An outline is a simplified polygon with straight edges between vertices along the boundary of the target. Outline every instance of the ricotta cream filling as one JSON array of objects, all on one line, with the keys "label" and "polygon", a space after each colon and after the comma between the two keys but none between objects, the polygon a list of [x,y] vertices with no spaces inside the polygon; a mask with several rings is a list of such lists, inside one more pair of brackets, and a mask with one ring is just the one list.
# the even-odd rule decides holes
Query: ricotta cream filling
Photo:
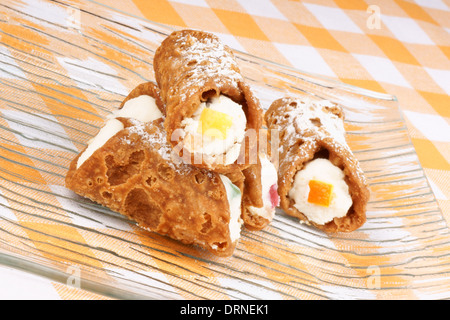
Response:
[{"label": "ricotta cream filling", "polygon": [[[344,174],[342,170],[334,165],[327,159],[318,158],[308,163],[303,169],[298,171],[295,176],[293,185],[289,193],[289,197],[295,202],[294,207],[305,215],[311,221],[321,225],[325,224],[336,218],[344,217],[352,205],[352,200],[350,195],[348,186],[344,179]],[[331,201],[328,207],[308,202],[308,197],[310,189],[308,184],[312,180],[318,180],[333,185],[333,189]]]},{"label": "ricotta cream filling", "polygon": [[[184,131],[183,144],[186,149],[191,153],[199,153],[208,156],[204,159],[207,162],[220,162],[226,164],[230,164],[236,161],[239,156],[242,142],[244,139],[247,121],[245,114],[240,105],[236,103],[226,96],[221,95],[213,98],[209,101],[201,103],[198,109],[191,118],[187,118],[182,121],[181,125]],[[232,124],[226,133],[224,139],[213,137],[199,132],[199,126],[201,126],[200,117],[205,108],[209,108],[215,111],[221,112],[229,116],[232,120]]]},{"label": "ricotta cream filling", "polygon": [[161,112],[157,106],[154,98],[148,95],[142,95],[135,98],[129,100],[124,104],[122,108],[118,110],[113,113],[112,117],[116,118],[120,117],[137,119],[142,122],[149,122],[157,119],[163,116]]},{"label": "ricotta cream filling", "polygon": [[260,216],[270,221],[273,219],[275,212],[276,207],[279,203],[279,198],[277,193],[276,193],[277,183],[277,171],[275,167],[266,155],[260,155],[261,169],[261,177],[262,193],[263,207],[259,207],[261,208],[250,206],[248,209],[252,214]]},{"label": "ricotta cream filling", "polygon": [[223,175],[219,175],[225,187],[228,201],[230,210],[229,230],[231,241],[234,242],[240,238],[241,231],[241,227],[244,221],[241,218],[241,203],[242,195],[240,190],[237,186],[233,184],[229,178]]},{"label": "ricotta cream filling", "polygon": [[141,96],[128,100],[121,109],[114,112],[109,118],[103,127],[99,131],[97,135],[88,142],[88,146],[78,159],[77,164],[78,169],[94,152],[100,148],[112,137],[120,131],[124,129],[124,124],[115,118],[121,117],[128,118],[132,118],[143,122],[147,122],[155,120],[163,116],[157,106],[153,97],[146,95],[141,95]]}]

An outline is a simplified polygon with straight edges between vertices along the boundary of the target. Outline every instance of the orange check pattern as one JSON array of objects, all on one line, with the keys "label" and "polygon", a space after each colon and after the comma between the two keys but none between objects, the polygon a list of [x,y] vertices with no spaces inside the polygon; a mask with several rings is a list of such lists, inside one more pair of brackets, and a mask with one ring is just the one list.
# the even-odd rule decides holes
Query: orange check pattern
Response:
[{"label": "orange check pattern", "polygon": [[[308,0],[304,1],[294,0],[136,0],[111,1],[97,0],[106,6],[128,14],[134,17],[147,19],[179,28],[195,28],[215,33],[232,48],[305,71],[327,76],[349,84],[379,92],[391,94],[397,97],[413,143],[435,196],[448,224],[450,223],[450,0]],[[60,299],[100,299],[104,297],[52,282],[52,288]],[[24,150],[9,150],[0,159],[0,164],[6,158],[34,166]],[[42,108],[53,114],[62,115],[65,111],[50,101],[25,101],[24,103],[43,103]],[[43,100],[49,95],[36,83],[32,89],[40,92]],[[79,94],[75,83],[71,83],[72,94],[76,98]],[[33,181],[46,180],[40,173],[35,177],[25,177]],[[11,176],[9,181],[23,181],[24,177]],[[28,234],[39,244],[40,234]],[[34,35],[22,33],[24,40]],[[0,125],[8,126],[5,120],[0,118]],[[86,112],[86,121],[92,121],[90,115]],[[18,138],[11,136],[4,139],[14,140]],[[48,156],[59,156],[55,150],[54,155],[50,152]],[[6,150],[0,142],[0,151]],[[6,279],[0,275],[0,283]],[[23,284],[23,290],[27,290],[27,284]],[[82,237],[77,233],[73,238]],[[42,55],[52,55],[43,51]],[[12,100],[20,98],[12,96]],[[28,48],[22,48],[25,53]]]}]

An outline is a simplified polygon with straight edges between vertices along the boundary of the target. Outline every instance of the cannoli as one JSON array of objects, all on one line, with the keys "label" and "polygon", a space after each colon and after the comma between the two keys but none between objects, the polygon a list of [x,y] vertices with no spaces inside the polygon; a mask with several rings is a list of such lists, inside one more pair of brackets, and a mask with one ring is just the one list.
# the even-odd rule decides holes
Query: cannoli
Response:
[{"label": "cannoli", "polygon": [[[124,215],[135,221],[141,227],[187,244],[193,244],[205,249],[218,256],[231,256],[239,239],[242,224],[241,211],[243,179],[238,172],[230,176],[212,172],[186,164],[173,157],[172,149],[168,144],[163,124],[163,114],[157,106],[156,88],[149,84],[145,92],[155,95],[153,104],[149,104],[149,99],[140,95],[129,95],[119,111],[114,114],[91,142],[71,163],[66,178],[66,186],[76,193]],[[143,102],[152,110],[143,111]],[[151,116],[141,121],[143,113]]]},{"label": "cannoli", "polygon": [[[279,148],[278,191],[280,198],[280,206],[289,215],[293,216],[326,232],[350,232],[362,226],[366,220],[366,207],[369,197],[369,192],[365,178],[357,160],[350,149],[346,141],[344,125],[344,114],[342,108],[326,100],[316,101],[306,98],[298,98],[286,97],[273,102],[265,115],[265,119],[270,130],[272,143],[278,138]],[[273,136],[276,131],[279,137]]]},{"label": "cannoli", "polygon": [[237,170],[242,170],[257,162],[258,131],[262,122],[262,110],[259,103],[241,74],[232,51],[213,34],[192,30],[174,31],[163,41],[156,51],[154,58],[155,77],[161,92],[161,97],[167,110],[164,124],[169,142],[185,162],[220,173],[226,173]]}]

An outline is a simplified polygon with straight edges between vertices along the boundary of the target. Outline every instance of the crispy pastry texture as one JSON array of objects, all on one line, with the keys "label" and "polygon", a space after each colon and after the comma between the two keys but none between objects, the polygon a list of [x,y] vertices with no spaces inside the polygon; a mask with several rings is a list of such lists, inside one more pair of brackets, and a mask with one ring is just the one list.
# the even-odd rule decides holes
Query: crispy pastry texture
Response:
[{"label": "crispy pastry texture", "polygon": [[138,223],[140,227],[168,236],[187,244],[194,244],[204,248],[216,255],[223,256],[231,255],[236,244],[231,242],[229,230],[230,211],[225,188],[218,174],[181,163],[177,164],[171,160],[170,149],[166,142],[161,120],[143,124],[133,125],[121,117],[126,127],[110,139],[76,170],[76,159],[72,163],[66,178],[66,186],[77,193],[126,216]]},{"label": "crispy pastry texture", "polygon": [[[279,146],[278,192],[280,196],[280,203],[283,210],[288,214],[309,223],[326,232],[349,232],[355,230],[364,224],[366,220],[366,205],[370,196],[364,175],[357,160],[346,143],[343,127],[344,113],[339,106],[329,103],[322,104],[318,103],[312,103],[307,99],[302,99],[287,97],[273,102],[265,115],[265,120],[270,130],[274,129],[278,131]],[[353,204],[346,216],[334,219],[326,224],[321,225],[308,221],[307,217],[293,206],[293,202],[288,195],[293,183],[295,174],[305,166],[310,161],[318,157],[330,159],[331,163],[343,170]],[[307,112],[306,108],[314,108],[314,113],[318,117],[308,117],[311,113]],[[272,135],[271,139],[277,139]]]},{"label": "crispy pastry texture", "polygon": [[[230,256],[233,252],[237,241],[231,241],[229,228],[230,218],[230,210],[225,187],[219,174],[185,164],[179,159],[173,158],[172,150],[167,141],[162,118],[151,122],[143,123],[134,119],[116,118],[124,124],[124,128],[108,140],[102,147],[98,149],[77,169],[77,161],[82,152],[71,163],[66,178],[66,186],[76,193],[124,215],[137,222],[140,227],[170,237],[183,243],[196,245],[206,249],[215,255],[222,256]],[[151,83],[146,83],[133,90],[126,100],[136,97],[141,94],[148,94],[157,98],[157,88]],[[243,176],[240,171],[227,176],[243,191]]]},{"label": "crispy pastry texture", "polygon": [[161,92],[161,96],[166,108],[166,116],[164,124],[169,142],[174,148],[181,142],[177,134],[172,134],[181,127],[183,119],[191,117],[198,108],[201,102],[206,101],[210,98],[223,94],[242,106],[247,120],[247,130],[255,129],[255,139],[248,138],[246,143],[242,143],[241,156],[232,164],[217,163],[211,164],[204,161],[194,161],[193,156],[183,149],[183,158],[188,160],[196,166],[205,168],[222,173],[246,169],[256,157],[250,157],[250,153],[257,154],[257,140],[262,121],[262,111],[259,101],[253,93],[241,74],[231,49],[226,46],[213,34],[194,30],[183,30],[174,32],[165,39],[155,53],[154,62],[154,68],[156,80]]},{"label": "crispy pastry texture", "polygon": [[253,214],[249,209],[249,207],[255,207],[259,208],[263,207],[262,193],[261,174],[261,163],[258,158],[258,163],[252,165],[243,171],[244,178],[244,192],[243,196],[242,217],[246,228],[253,231],[260,230],[270,223],[270,221],[258,215]]}]

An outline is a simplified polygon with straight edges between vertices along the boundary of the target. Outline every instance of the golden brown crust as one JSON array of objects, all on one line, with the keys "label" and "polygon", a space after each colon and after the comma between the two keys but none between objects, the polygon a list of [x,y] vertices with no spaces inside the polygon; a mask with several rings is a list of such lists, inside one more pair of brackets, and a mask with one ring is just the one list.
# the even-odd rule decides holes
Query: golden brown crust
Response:
[{"label": "golden brown crust", "polygon": [[66,180],[67,187],[77,193],[126,216],[135,221],[143,228],[165,235],[184,243],[197,245],[219,256],[228,256],[232,254],[236,243],[231,242],[229,230],[230,211],[225,188],[218,174],[181,163],[177,164],[170,159],[170,148],[167,144],[161,118],[149,123],[131,126],[129,121],[119,118],[126,127],[110,139],[77,169],[76,164],[77,158],[72,161]]},{"label": "golden brown crust", "polygon": [[[327,130],[326,125],[315,119],[307,119],[314,125],[310,127],[299,127],[297,119],[302,116],[301,112],[295,112],[298,108],[307,107],[302,105],[298,99],[288,97],[274,101],[266,113],[265,118],[269,129],[277,129],[279,134],[279,150],[278,191],[280,198],[280,204],[283,210],[288,214],[309,223],[326,232],[349,232],[355,230],[364,224],[366,220],[366,205],[370,196],[363,173],[358,162],[345,142],[336,140]],[[353,203],[346,216],[340,218],[336,218],[328,223],[321,225],[309,221],[307,217],[293,206],[293,202],[288,195],[293,183],[295,174],[316,157],[326,157],[335,165],[343,170]],[[343,121],[344,115],[342,109],[335,105],[331,107],[324,107],[321,112],[333,114],[335,121]]]},{"label": "golden brown crust", "polygon": [[[155,53],[154,62],[155,77],[161,92],[162,101],[166,104],[165,126],[170,144],[174,147],[179,143],[180,139],[172,139],[174,131],[181,128],[181,123],[183,119],[191,117],[198,108],[201,102],[205,101],[212,97],[223,94],[242,106],[247,119],[247,129],[254,129],[257,135],[262,122],[262,112],[258,100],[244,80],[231,50],[220,42],[218,38],[212,34],[200,31],[190,30],[182,30],[174,32],[165,39]],[[183,158],[197,166],[222,173],[246,169],[250,164],[249,154],[256,151],[257,141],[253,141],[242,145],[246,148],[240,152],[246,157],[230,165],[220,164],[209,165],[204,161],[195,164],[190,154],[183,154]]]},{"label": "golden brown crust", "polygon": [[[219,256],[228,256],[233,253],[236,243],[231,242],[229,231],[230,210],[225,188],[218,174],[182,163],[180,159],[174,161],[170,154],[172,150],[167,141],[162,118],[146,124],[126,118],[116,118],[124,124],[124,129],[111,138],[77,169],[77,160],[84,150],[71,162],[66,178],[66,186],[77,193],[126,216],[135,221],[143,228],[168,236],[183,243],[197,245]],[[128,100],[144,94],[152,96],[163,113],[164,108],[159,96],[159,91],[155,84],[148,82],[139,85],[125,98],[120,107]],[[243,191],[243,176],[241,172],[234,172],[227,176]]]},{"label": "golden brown crust", "polygon": [[242,172],[245,178],[244,183],[244,187],[242,211],[242,218],[244,222],[245,227],[250,230],[254,231],[263,229],[266,226],[271,222],[267,219],[258,215],[253,214],[249,209],[249,207],[254,207],[259,208],[263,207],[262,193],[261,172],[261,163],[258,158],[258,163],[250,166]]}]

